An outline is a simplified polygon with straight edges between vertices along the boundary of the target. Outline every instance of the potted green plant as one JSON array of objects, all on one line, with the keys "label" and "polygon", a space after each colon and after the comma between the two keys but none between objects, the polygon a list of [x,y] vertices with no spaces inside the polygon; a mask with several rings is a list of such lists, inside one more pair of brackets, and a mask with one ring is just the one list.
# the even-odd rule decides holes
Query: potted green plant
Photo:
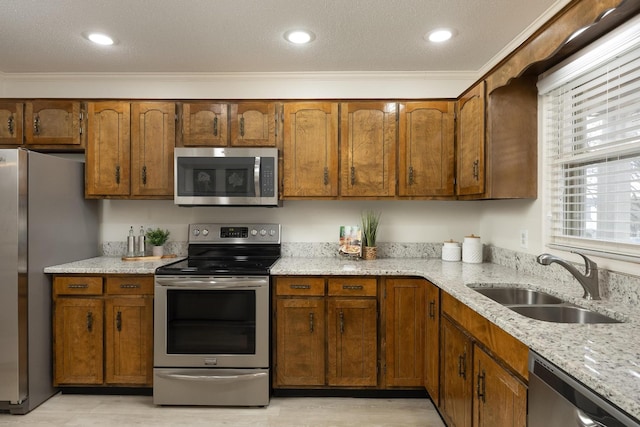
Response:
[{"label": "potted green plant", "polygon": [[152,252],[153,256],[163,256],[163,246],[167,241],[170,234],[169,230],[163,230],[159,228],[153,229],[149,228],[146,233],[146,237],[147,241],[152,247]]},{"label": "potted green plant", "polygon": [[361,220],[363,252],[362,257],[366,260],[377,259],[377,249],[376,245],[377,235],[377,231],[379,224],[381,213],[372,211],[366,211],[361,214]]}]

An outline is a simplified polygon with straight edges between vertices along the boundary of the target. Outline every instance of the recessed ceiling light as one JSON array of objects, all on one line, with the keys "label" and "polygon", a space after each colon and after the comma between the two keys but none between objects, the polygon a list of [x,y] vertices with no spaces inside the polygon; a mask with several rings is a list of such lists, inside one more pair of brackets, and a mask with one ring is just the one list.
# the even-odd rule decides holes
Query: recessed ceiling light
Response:
[{"label": "recessed ceiling light", "polygon": [[114,40],[110,37],[105,34],[99,33],[90,33],[85,37],[91,41],[97,44],[104,45],[112,45],[114,44]]},{"label": "recessed ceiling light", "polygon": [[454,31],[449,29],[438,29],[433,31],[432,31],[425,36],[426,39],[432,42],[436,43],[440,43],[451,39],[454,34]]},{"label": "recessed ceiling light", "polygon": [[305,30],[293,30],[285,33],[284,36],[285,40],[295,44],[305,44],[310,42],[314,40],[315,36],[312,32]]}]

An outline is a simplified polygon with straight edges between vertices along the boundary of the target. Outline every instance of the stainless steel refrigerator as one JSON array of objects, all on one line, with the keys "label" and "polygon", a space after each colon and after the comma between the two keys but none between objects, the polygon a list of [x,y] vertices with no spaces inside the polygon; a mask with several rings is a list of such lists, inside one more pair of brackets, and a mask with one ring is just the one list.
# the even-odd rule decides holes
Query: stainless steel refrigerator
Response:
[{"label": "stainless steel refrigerator", "polygon": [[48,266],[97,256],[99,251],[98,233],[99,221],[99,207],[96,201],[84,200],[84,164],[77,160],[18,149],[0,149],[0,411],[21,414],[27,413],[56,393],[52,383],[52,315],[51,278],[42,272]]}]

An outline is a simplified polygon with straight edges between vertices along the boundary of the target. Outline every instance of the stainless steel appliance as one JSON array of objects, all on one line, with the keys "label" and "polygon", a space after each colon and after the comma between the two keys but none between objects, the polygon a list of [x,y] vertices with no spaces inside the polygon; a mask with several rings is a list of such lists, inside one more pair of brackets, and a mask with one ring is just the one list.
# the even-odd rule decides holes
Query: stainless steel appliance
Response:
[{"label": "stainless steel appliance", "polygon": [[154,322],[154,373],[153,400],[156,405],[267,406],[269,402],[270,386],[269,356],[270,294],[270,269],[280,256],[280,224],[190,224],[189,230],[188,258],[159,268],[155,272]]},{"label": "stainless steel appliance", "polygon": [[98,256],[98,201],[84,201],[84,165],[79,161],[18,149],[0,149],[0,410],[21,414],[29,412],[55,393],[52,383],[51,280],[42,271],[47,266]]},{"label": "stainless steel appliance", "polygon": [[639,420],[635,419],[599,395],[535,352],[530,351],[529,356],[528,422],[528,427],[568,427],[572,426],[587,427],[605,427],[640,426]]},{"label": "stainless steel appliance", "polygon": [[278,150],[274,148],[251,148],[247,147],[215,148],[200,147],[194,148],[184,148],[175,148],[174,155],[175,178],[174,183],[174,202],[178,205],[274,206],[278,206]]}]

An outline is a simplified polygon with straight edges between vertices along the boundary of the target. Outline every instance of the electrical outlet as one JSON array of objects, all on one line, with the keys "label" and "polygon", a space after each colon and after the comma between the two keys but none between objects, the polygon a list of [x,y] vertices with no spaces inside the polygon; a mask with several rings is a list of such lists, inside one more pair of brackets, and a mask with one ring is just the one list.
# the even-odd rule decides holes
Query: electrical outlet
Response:
[{"label": "electrical outlet", "polygon": [[520,230],[520,247],[525,249],[528,248],[528,230],[524,229],[522,230]]}]

